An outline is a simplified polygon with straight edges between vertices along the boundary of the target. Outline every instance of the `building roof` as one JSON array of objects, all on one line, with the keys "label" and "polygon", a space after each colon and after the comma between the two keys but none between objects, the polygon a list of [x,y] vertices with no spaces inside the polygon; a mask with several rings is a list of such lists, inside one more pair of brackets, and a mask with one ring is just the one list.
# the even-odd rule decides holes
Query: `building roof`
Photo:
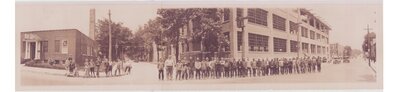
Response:
[{"label": "building roof", "polygon": [[331,29],[329,25],[325,23],[326,22],[321,20],[323,19],[321,19],[317,16],[309,11],[309,10],[302,8],[299,10],[303,13],[307,13],[306,14],[311,16],[312,17],[316,19],[316,21],[320,22],[323,26],[327,27],[328,30],[332,30]]}]

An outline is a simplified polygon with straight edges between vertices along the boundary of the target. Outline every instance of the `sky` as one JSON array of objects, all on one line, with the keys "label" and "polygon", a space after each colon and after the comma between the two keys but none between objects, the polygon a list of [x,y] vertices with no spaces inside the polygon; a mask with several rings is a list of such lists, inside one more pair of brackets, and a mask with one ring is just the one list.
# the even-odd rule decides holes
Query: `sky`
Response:
[{"label": "sky", "polygon": [[[108,10],[111,10],[111,19],[115,22],[121,22],[125,26],[134,31],[141,25],[146,24],[149,19],[153,19],[157,16],[156,12],[158,8],[165,7],[162,5],[158,4],[137,4],[133,5],[129,4],[117,4],[119,5],[111,4],[60,4],[16,3],[16,36],[18,37],[19,32],[42,30],[61,29],[77,29],[88,36],[89,22],[89,10],[93,8],[96,10],[96,20],[101,19],[108,18]],[[367,28],[368,23],[372,29],[371,32],[375,32],[379,38],[383,32],[382,22],[383,18],[382,13],[383,8],[382,8],[381,4],[355,4],[353,5],[312,5],[297,6],[299,7],[303,7],[311,10],[314,14],[318,16],[329,25],[332,29],[330,33],[330,43],[338,43],[344,45],[348,45],[356,49],[361,49],[361,45],[364,38],[363,38],[367,31],[363,29]],[[182,6],[183,7],[191,7],[190,5]]]}]

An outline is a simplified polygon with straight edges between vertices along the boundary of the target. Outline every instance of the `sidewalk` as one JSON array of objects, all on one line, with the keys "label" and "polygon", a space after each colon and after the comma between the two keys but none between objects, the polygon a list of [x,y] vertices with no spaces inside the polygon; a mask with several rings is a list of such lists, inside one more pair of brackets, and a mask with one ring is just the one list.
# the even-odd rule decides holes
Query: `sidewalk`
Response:
[{"label": "sidewalk", "polygon": [[[46,68],[34,67],[26,66],[22,64],[19,65],[19,66],[21,70],[20,71],[35,73],[39,74],[43,74],[57,76],[65,76],[66,78],[66,74],[69,73],[67,70],[54,69]],[[77,77],[74,78],[84,78],[85,71],[81,70],[79,72],[78,70],[79,76]],[[107,78],[105,74],[105,72],[100,72],[99,74],[100,78]],[[117,75],[117,77],[119,76],[123,76],[128,74],[125,74],[124,69],[121,69],[121,75]],[[114,75],[114,69],[113,71],[113,75]],[[116,76],[114,76],[112,76],[114,77]]]}]

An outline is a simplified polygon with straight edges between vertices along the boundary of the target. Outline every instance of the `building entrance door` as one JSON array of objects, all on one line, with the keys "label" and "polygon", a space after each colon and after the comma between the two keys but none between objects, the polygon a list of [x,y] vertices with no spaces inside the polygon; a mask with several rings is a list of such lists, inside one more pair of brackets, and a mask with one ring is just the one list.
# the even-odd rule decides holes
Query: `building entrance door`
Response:
[{"label": "building entrance door", "polygon": [[36,43],[35,42],[31,42],[29,43],[30,47],[29,50],[30,48],[30,57],[28,58],[33,59],[35,58],[36,47]]}]

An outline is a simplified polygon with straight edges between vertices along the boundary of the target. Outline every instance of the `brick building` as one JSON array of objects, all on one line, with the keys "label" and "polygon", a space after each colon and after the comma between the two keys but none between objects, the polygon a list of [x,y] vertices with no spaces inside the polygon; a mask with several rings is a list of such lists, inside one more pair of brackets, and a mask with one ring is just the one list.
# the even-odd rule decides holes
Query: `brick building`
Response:
[{"label": "brick building", "polygon": [[21,52],[20,57],[22,61],[29,61],[31,60],[43,62],[47,62],[47,60],[51,58],[53,60],[57,63],[63,63],[69,57],[76,61],[78,65],[83,65],[83,61],[86,59],[95,59],[97,54],[97,45],[94,40],[91,39],[87,36],[76,29],[60,29],[58,30],[43,30],[39,31],[21,32],[21,42],[20,40]]}]

